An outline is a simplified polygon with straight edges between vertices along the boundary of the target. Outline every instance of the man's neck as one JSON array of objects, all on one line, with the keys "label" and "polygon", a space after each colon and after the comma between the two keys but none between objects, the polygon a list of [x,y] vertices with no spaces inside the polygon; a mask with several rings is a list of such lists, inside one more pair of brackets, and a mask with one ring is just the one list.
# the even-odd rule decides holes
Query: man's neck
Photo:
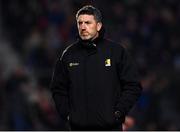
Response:
[{"label": "man's neck", "polygon": [[96,35],[90,40],[92,41],[99,37],[99,33],[97,31]]}]

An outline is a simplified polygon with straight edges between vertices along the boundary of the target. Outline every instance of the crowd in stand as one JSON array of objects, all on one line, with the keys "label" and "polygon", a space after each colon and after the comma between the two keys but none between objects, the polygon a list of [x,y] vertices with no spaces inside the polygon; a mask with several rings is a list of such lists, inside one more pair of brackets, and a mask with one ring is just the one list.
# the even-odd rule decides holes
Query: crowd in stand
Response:
[{"label": "crowd in stand", "polygon": [[180,97],[178,94],[180,91],[179,87],[180,59],[180,26],[178,26],[180,22],[180,0],[114,0],[92,1],[84,1],[56,0],[52,1],[48,0],[33,0],[29,1],[19,0],[2,0],[1,4],[2,12],[2,16],[3,32],[20,61],[20,65],[10,72],[4,78],[3,74],[5,67],[0,60],[0,130],[58,130],[58,116],[51,97],[49,86],[51,80],[53,68],[61,46],[69,43],[76,39],[77,32],[75,18],[75,13],[82,5],[89,4],[93,4],[101,10],[103,15],[103,23],[106,29],[105,36],[122,45],[128,49],[137,63],[139,69],[140,77],[143,88],[143,92],[135,107],[130,111],[129,116],[133,119],[134,123],[128,130],[180,130]]}]

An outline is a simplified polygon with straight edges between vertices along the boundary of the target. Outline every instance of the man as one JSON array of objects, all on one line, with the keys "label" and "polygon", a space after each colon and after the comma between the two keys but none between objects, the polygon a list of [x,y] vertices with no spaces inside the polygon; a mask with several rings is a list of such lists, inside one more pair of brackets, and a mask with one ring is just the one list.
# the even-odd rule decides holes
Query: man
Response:
[{"label": "man", "polygon": [[128,112],[137,100],[140,95],[141,91],[141,86],[137,79],[137,72],[132,61],[124,48],[118,44],[116,44],[104,38],[104,34],[102,24],[102,19],[101,14],[99,10],[92,6],[84,6],[78,11],[76,15],[77,25],[79,33],[79,40],[64,49],[57,61],[52,80],[51,87],[52,92],[55,103],[60,116],[62,130],[67,130],[66,127],[67,121],[70,125],[71,130],[122,130],[122,125]]}]

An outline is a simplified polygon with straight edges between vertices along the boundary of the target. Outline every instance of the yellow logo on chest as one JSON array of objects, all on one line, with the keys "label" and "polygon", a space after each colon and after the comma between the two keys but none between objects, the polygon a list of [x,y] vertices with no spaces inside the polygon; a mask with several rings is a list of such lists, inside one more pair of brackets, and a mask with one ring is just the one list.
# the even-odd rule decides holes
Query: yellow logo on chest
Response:
[{"label": "yellow logo on chest", "polygon": [[111,66],[111,59],[106,59],[105,62],[105,66]]}]

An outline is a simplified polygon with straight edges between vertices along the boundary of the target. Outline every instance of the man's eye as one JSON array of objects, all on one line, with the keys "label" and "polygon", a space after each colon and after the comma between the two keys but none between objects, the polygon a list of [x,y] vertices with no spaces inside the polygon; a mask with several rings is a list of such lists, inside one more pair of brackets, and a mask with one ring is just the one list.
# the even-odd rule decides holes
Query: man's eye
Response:
[{"label": "man's eye", "polygon": [[81,23],[83,22],[78,22],[79,25],[83,24]]}]

